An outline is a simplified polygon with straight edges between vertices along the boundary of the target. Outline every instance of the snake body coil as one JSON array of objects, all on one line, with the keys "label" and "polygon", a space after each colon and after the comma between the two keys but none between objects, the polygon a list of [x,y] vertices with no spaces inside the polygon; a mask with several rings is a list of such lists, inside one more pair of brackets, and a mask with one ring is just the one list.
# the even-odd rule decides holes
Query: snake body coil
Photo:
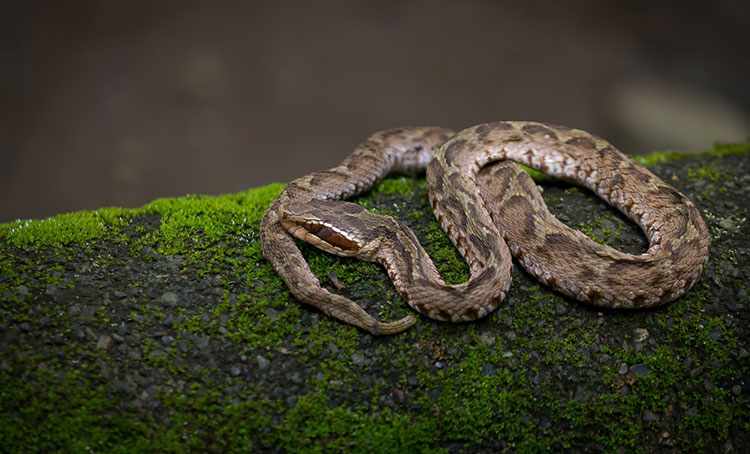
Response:
[{"label": "snake body coil", "polygon": [[[512,261],[508,248],[522,265],[540,281],[573,298],[599,306],[633,308],[663,304],[684,294],[695,283],[708,257],[708,233],[699,212],[687,198],[603,140],[579,130],[533,122],[497,122],[468,128],[455,135],[447,129],[423,127],[390,129],[373,134],[337,167],[302,177],[290,183],[267,210],[261,224],[262,251],[298,299],[334,317],[379,335],[403,331],[416,322],[411,315],[391,323],[379,322],[351,300],[323,289],[297,248],[291,234],[328,252],[383,263],[397,290],[416,311],[440,321],[465,321],[478,319],[495,309],[510,287]],[[426,169],[431,204],[439,222],[469,265],[471,276],[465,284],[446,285],[408,227],[389,217],[370,213],[354,203],[340,201],[368,190],[390,172],[419,173]],[[511,161],[520,162],[555,177],[587,187],[641,226],[651,246],[646,253],[632,256],[594,242],[580,232],[566,227],[551,215],[530,177]]]}]

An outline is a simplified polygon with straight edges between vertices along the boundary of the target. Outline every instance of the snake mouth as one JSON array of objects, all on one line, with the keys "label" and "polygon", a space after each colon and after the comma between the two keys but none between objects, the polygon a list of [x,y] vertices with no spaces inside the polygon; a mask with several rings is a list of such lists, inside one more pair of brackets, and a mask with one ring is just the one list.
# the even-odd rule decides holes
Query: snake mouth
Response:
[{"label": "snake mouth", "polygon": [[332,225],[314,220],[307,220],[281,215],[281,221],[282,225],[287,231],[300,240],[307,242],[320,249],[341,256],[355,256],[362,249],[362,245],[354,238],[349,235],[344,231]]}]

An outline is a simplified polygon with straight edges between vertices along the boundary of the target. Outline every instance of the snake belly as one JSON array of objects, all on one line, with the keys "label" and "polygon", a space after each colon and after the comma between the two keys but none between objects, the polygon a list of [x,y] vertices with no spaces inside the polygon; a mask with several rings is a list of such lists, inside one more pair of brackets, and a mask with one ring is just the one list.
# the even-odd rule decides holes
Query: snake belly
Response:
[{"label": "snake belly", "polygon": [[396,288],[412,308],[431,318],[448,321],[466,321],[480,318],[496,308],[510,286],[512,261],[507,247],[496,229],[474,231],[471,226],[467,226],[472,245],[463,251],[472,273],[468,282],[448,286],[440,277],[431,260],[408,227],[389,217],[370,213],[355,204],[342,201],[368,190],[387,174],[394,172],[413,174],[422,173],[440,145],[453,135],[453,131],[431,127],[412,127],[387,130],[373,134],[339,165],[328,170],[307,175],[289,183],[264,214],[260,228],[262,251],[297,299],[318,308],[328,315],[376,334],[393,334],[409,328],[417,321],[410,315],[393,322],[380,322],[351,300],[323,289],[294,242],[296,237],[328,252],[383,264]]},{"label": "snake belly", "polygon": [[[685,294],[696,281],[708,259],[709,237],[706,226],[696,207],[682,194],[600,138],[581,130],[535,122],[499,122],[479,125],[463,130],[444,144],[428,166],[427,177],[433,210],[445,231],[460,231],[460,224],[476,223],[474,230],[497,228],[520,264],[541,282],[572,298],[601,307],[622,308],[652,307],[671,301]],[[521,163],[554,177],[586,187],[640,226],[649,242],[649,249],[641,255],[626,254],[595,242],[580,232],[564,225],[549,212],[533,180],[511,160]],[[460,232],[454,240],[459,250],[470,242]],[[503,161],[489,167],[484,166],[494,161]]]}]

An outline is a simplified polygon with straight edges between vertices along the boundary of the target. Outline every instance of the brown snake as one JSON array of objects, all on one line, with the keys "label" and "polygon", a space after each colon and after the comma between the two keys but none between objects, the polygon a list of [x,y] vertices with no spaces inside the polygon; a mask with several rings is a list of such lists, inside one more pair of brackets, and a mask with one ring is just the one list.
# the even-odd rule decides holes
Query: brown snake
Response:
[{"label": "brown snake", "polygon": [[[584,131],[534,122],[499,122],[470,127],[455,135],[447,129],[428,127],[398,128],[374,133],[337,167],[292,181],[266,211],[260,229],[263,254],[272,263],[295,297],[334,317],[375,334],[393,334],[404,330],[416,323],[412,315],[390,323],[378,321],[351,300],[323,289],[294,243],[292,235],[328,252],[383,264],[395,286],[413,309],[441,322],[477,320],[496,308],[510,287],[512,262],[509,250],[534,277],[565,295],[602,307],[635,308],[660,305],[681,296],[694,284],[708,258],[708,231],[698,211],[686,197],[604,141]],[[409,228],[389,217],[371,213],[356,204],[340,201],[368,190],[391,171],[415,174],[426,170],[431,204],[439,222],[469,265],[471,276],[467,282],[447,286]],[[594,242],[579,231],[566,227],[550,214],[532,179],[512,161],[519,162],[557,178],[587,187],[641,226],[651,246],[643,255],[630,255]]]}]

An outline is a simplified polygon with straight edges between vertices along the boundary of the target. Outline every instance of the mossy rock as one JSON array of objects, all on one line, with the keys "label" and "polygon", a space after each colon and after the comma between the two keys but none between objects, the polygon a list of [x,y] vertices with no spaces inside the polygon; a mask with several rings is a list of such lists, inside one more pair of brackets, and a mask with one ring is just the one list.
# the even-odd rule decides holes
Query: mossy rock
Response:
[{"label": "mossy rock", "polygon": [[[278,184],[220,197],[198,196],[159,200],[135,210],[112,208],[0,225],[0,451],[13,452],[433,452],[566,451],[651,452],[663,448],[685,451],[728,452],[750,451],[750,388],[749,243],[750,144],[720,145],[700,157],[661,153],[640,159],[694,201],[704,215],[712,236],[710,261],[700,281],[685,297],[660,309],[632,311],[601,311],[551,293],[516,266],[511,294],[496,312],[474,324],[444,324],[421,318],[415,328],[394,337],[376,337],[338,322],[294,300],[259,250],[258,225],[265,208],[283,187]],[[449,282],[466,280],[469,271],[431,215],[424,180],[396,177],[384,180],[375,190],[355,201],[370,209],[395,216],[412,227]],[[559,218],[599,241],[636,254],[647,244],[636,226],[586,191],[540,179],[548,205]],[[392,320],[410,312],[380,266],[331,256],[299,244],[323,284],[332,288],[331,273],[346,287],[341,291],[381,319]]]}]

